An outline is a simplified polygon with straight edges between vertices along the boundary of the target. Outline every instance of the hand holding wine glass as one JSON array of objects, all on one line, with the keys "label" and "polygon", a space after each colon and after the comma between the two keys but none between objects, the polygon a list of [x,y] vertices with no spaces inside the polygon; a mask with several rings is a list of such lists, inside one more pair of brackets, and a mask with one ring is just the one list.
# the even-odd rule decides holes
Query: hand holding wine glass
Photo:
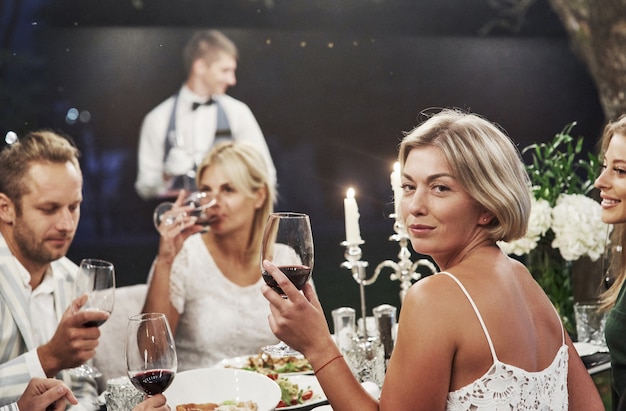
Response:
[{"label": "hand holding wine glass", "polygon": [[128,376],[135,387],[149,396],[163,393],[169,386],[173,380],[177,370],[177,356],[173,337],[165,315],[161,313],[145,313],[129,317],[126,339],[126,359]]},{"label": "hand holding wine glass", "polygon": [[[102,311],[111,314],[113,310],[115,298],[115,274],[114,265],[110,262],[104,260],[88,258],[81,261],[75,282],[75,296],[79,297],[86,294],[88,298],[79,311]],[[88,364],[84,364],[69,371],[74,375],[78,376],[98,378],[102,374],[96,369]],[[107,319],[101,320],[88,321],[83,325],[86,327],[98,327],[104,323]]]},{"label": "hand holding wine glass", "polygon": [[[190,216],[197,217],[196,224],[200,225],[208,229],[217,217],[215,210],[216,200],[211,193],[200,191],[196,191],[188,194],[180,194],[176,202],[164,202],[159,204],[155,209],[153,215],[153,222],[156,228],[159,232],[175,223],[183,221],[184,218]],[[180,199],[184,195],[184,199]]]},{"label": "hand holding wine glass", "polygon": [[[297,289],[301,289],[311,276],[314,260],[314,251],[311,227],[308,215],[297,213],[272,213],[269,217],[265,228],[262,241],[261,262],[268,259],[287,276]],[[262,347],[263,352],[275,357],[294,356],[302,356],[299,352],[292,349],[282,341],[278,345]],[[286,299],[287,297],[272,276],[262,268],[262,275],[268,286]]]}]

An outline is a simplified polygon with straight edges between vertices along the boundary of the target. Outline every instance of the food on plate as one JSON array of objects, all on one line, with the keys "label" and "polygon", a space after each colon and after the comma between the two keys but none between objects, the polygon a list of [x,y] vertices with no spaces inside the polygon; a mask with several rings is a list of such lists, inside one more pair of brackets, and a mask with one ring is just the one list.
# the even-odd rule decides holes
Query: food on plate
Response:
[{"label": "food on plate", "polygon": [[302,389],[295,383],[291,382],[288,378],[282,377],[275,373],[272,374],[268,374],[268,377],[276,381],[281,390],[281,399],[276,407],[276,409],[303,404],[307,401],[313,398],[313,392],[310,386]]},{"label": "food on plate", "polygon": [[258,353],[260,354],[248,358],[247,363],[242,368],[266,374],[271,373],[283,373],[306,372],[312,371],[312,367],[306,358],[289,356],[274,358],[265,353]]},{"label": "food on plate", "polygon": [[182,404],[176,406],[176,411],[258,411],[258,405],[252,401],[240,402],[230,401],[225,401],[220,404],[214,403],[199,403],[201,404],[193,403]]}]

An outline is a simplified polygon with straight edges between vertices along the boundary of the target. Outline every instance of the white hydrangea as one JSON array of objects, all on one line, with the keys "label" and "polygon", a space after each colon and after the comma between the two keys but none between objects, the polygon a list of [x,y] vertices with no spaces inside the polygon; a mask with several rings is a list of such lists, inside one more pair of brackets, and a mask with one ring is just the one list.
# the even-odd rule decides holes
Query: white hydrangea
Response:
[{"label": "white hydrangea", "polygon": [[567,261],[574,261],[583,256],[588,256],[592,261],[596,261],[603,255],[610,227],[603,223],[601,217],[601,207],[598,202],[584,195],[578,194],[561,194],[553,210],[545,199],[534,200],[534,196],[531,201],[532,205],[529,221],[528,231],[524,237],[509,243],[501,241],[497,243],[505,253],[521,256],[527,254],[534,249],[542,236],[551,228],[555,236],[551,246],[559,250],[563,258]]},{"label": "white hydrangea", "polygon": [[552,211],[548,201],[544,199],[535,200],[534,195],[531,199],[531,210],[529,218],[528,230],[525,236],[511,242],[498,241],[498,246],[507,254],[514,254],[519,256],[527,254],[536,247],[539,240],[550,229],[552,222]]},{"label": "white hydrangea", "polygon": [[555,237],[552,243],[552,248],[558,248],[563,258],[568,261],[573,261],[587,255],[592,261],[598,260],[604,251],[609,227],[601,221],[601,207],[598,202],[584,195],[578,194],[561,194],[558,199],[552,211],[552,227]]}]

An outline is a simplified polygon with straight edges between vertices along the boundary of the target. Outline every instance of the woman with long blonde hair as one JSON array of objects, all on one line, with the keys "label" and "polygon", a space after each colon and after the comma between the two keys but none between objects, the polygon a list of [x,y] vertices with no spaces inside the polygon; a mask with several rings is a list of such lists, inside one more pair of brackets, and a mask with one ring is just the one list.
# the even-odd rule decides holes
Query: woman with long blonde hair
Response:
[{"label": "woman with long blonde hair", "polygon": [[[611,235],[611,249],[618,251],[626,244],[626,191],[626,114],[605,126],[601,143],[602,172],[595,182],[595,187],[600,190],[603,222],[614,225]],[[610,264],[610,271],[614,276],[612,285],[601,297],[602,310],[609,311],[605,328],[605,334],[611,360],[611,367],[613,395],[613,400],[616,405],[626,394],[626,299],[624,295],[626,275],[626,252],[613,252]]]}]

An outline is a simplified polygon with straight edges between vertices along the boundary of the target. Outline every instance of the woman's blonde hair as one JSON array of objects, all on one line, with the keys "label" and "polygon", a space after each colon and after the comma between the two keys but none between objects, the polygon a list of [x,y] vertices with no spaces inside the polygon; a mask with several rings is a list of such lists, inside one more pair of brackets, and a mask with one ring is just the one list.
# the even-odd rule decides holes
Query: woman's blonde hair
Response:
[{"label": "woman's blonde hair", "polygon": [[210,166],[217,166],[224,172],[235,189],[253,200],[258,190],[265,190],[266,194],[264,204],[256,210],[248,244],[248,255],[259,254],[262,235],[267,218],[272,211],[276,200],[276,188],[269,183],[269,177],[268,168],[263,157],[257,149],[246,143],[229,141],[216,144],[204,158],[197,171],[196,182],[199,187],[203,172]]},{"label": "woman's blonde hair", "polygon": [[[614,305],[620,290],[626,279],[626,252],[610,252],[608,270],[617,274],[613,284],[608,290],[601,294],[600,299],[601,310],[608,310]],[[616,120],[608,123],[604,129],[601,141],[601,153],[600,158],[604,159],[605,154],[613,136],[618,134],[626,137],[626,115],[622,115]],[[610,236],[610,245],[605,252],[607,254],[609,249],[614,249],[620,246],[623,250],[623,245],[626,244],[626,228],[624,223],[615,225]]]},{"label": "woman's blonde hair", "polygon": [[476,115],[452,109],[445,109],[433,115],[406,135],[400,145],[399,158],[402,170],[410,151],[416,148],[431,146],[439,148],[443,154],[456,179],[460,182],[468,194],[495,217],[488,227],[489,234],[495,240],[511,241],[521,237],[526,233],[531,208],[530,189],[530,182],[519,152],[507,135],[492,123]]}]

